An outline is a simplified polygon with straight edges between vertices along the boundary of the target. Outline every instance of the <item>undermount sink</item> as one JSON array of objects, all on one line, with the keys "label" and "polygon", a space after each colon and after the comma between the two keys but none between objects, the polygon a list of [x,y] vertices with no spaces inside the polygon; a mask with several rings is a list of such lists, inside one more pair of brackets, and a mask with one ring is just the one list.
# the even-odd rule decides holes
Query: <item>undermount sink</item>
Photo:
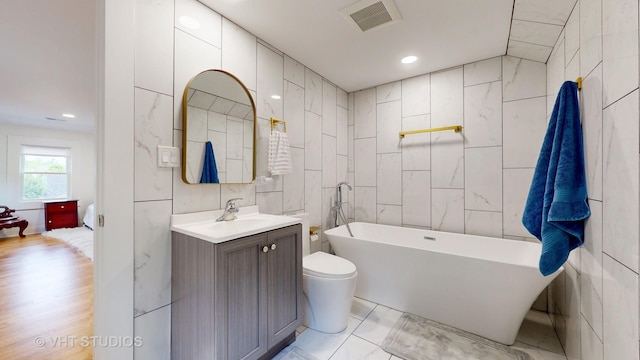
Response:
[{"label": "undermount sink", "polygon": [[219,222],[215,220],[224,212],[222,210],[201,212],[197,213],[172,215],[171,220],[171,230],[214,243],[219,243],[291,225],[299,223],[301,219],[287,216],[259,213],[257,206],[241,207],[236,220],[222,221]]}]

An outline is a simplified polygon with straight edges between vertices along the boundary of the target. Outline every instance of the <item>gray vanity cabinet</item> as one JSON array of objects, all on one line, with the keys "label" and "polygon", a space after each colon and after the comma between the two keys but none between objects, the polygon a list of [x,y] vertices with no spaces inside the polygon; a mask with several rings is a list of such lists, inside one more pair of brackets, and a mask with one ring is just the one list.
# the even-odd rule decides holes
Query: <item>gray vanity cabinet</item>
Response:
[{"label": "gray vanity cabinet", "polygon": [[268,327],[267,340],[270,347],[283,341],[302,324],[302,258],[301,225],[275,230],[267,233],[269,248],[267,266],[268,282],[267,311],[268,317],[267,321]]},{"label": "gray vanity cabinet", "polygon": [[218,245],[216,260],[216,303],[215,310],[217,322],[216,328],[217,332],[217,359],[256,359],[267,350],[267,335],[264,328],[267,323],[267,272],[267,261],[268,253],[263,253],[262,249],[266,244],[267,233],[263,233]]},{"label": "gray vanity cabinet", "polygon": [[218,244],[214,244],[178,233],[173,232],[172,325],[172,359],[206,359],[233,360],[268,359],[295,339],[295,329],[302,324],[302,270],[301,225],[298,224]]}]

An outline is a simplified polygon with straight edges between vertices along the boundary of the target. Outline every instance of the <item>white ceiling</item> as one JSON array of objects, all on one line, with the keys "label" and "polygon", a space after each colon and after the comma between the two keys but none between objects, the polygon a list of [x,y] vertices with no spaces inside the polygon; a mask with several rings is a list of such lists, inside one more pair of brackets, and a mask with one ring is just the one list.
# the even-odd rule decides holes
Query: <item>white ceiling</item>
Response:
[{"label": "white ceiling", "polygon": [[[5,1],[0,16],[0,122],[28,126],[48,127],[57,129],[92,132],[96,110],[95,31],[95,0],[62,0],[56,1],[20,0],[18,1]],[[73,113],[77,118],[64,121],[53,121],[44,119],[48,117],[62,119],[62,113]]]},{"label": "white ceiling", "polygon": [[[546,62],[548,55],[577,0],[449,0],[445,1],[409,0],[395,0],[402,18],[398,21],[362,33],[339,12],[355,0],[199,0],[205,4],[303,64],[348,92],[505,54]],[[95,24],[95,0],[59,0],[53,1],[22,0],[6,2],[0,15],[0,122],[87,132],[93,131],[96,111]],[[412,65],[400,64],[401,57],[412,54],[420,58]],[[44,120],[48,117],[59,119],[67,112],[75,113],[76,119],[61,121]]]},{"label": "white ceiling", "polygon": [[[436,1],[414,0],[394,0],[402,17],[400,21],[364,32],[355,28],[339,11],[357,1],[351,0],[326,0],[318,1],[284,0],[198,0],[321,75],[348,92],[365,88],[487,58],[506,54],[514,0],[483,0],[479,1],[459,0]],[[414,54],[420,58],[416,63],[409,65],[400,64],[401,57]]]}]

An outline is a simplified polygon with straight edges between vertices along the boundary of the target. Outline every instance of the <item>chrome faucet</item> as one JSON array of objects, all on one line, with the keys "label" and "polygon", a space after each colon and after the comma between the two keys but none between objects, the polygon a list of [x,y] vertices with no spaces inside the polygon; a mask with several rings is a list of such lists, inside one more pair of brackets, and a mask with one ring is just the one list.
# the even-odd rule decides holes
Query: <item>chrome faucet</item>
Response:
[{"label": "chrome faucet", "polygon": [[334,206],[331,208],[334,212],[334,225],[336,228],[339,224],[338,223],[339,216],[346,226],[350,234],[353,238],[353,235],[349,226],[347,219],[344,214],[342,207],[342,185],[347,186],[349,190],[353,190],[351,186],[347,181],[343,181],[338,183],[336,187],[336,192]]},{"label": "chrome faucet", "polygon": [[216,219],[217,222],[224,221],[229,221],[234,220],[238,217],[236,215],[239,211],[239,210],[236,205],[236,201],[238,200],[242,200],[242,198],[232,198],[227,201],[226,204],[224,212],[221,216]]},{"label": "chrome faucet", "polygon": [[[345,181],[341,181],[343,182],[338,183],[336,187],[336,193],[335,197],[334,210],[341,210],[342,206],[342,190],[341,190],[343,185],[348,187],[349,190],[353,190],[352,189],[351,185],[347,182]],[[336,213],[335,220],[336,220],[335,225],[337,226],[338,215]]]}]

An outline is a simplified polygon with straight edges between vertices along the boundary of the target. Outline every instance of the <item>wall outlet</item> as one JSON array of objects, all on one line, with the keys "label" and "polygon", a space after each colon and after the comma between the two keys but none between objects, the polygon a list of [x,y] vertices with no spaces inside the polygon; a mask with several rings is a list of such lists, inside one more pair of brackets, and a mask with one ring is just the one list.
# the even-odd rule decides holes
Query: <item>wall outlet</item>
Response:
[{"label": "wall outlet", "polygon": [[180,148],[176,147],[164,146],[157,146],[158,162],[158,167],[180,167]]}]

